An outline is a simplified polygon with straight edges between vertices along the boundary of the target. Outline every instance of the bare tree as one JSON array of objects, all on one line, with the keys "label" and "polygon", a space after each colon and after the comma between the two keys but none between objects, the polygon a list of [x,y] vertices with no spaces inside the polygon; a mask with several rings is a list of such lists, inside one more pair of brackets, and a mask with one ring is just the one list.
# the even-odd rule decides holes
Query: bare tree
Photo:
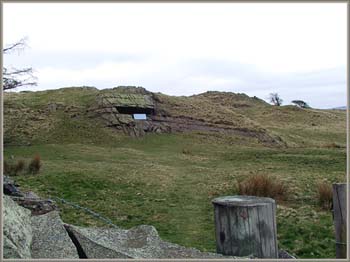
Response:
[{"label": "bare tree", "polygon": [[[33,70],[31,67],[18,69],[16,68],[9,68],[3,67],[3,90],[7,90],[12,89],[23,86],[33,86],[37,85],[36,78],[33,74]],[[3,54],[9,54],[14,52],[18,52],[18,53],[25,49],[27,45],[26,44],[27,39],[26,38],[22,38],[17,42],[8,46],[3,49]]]},{"label": "bare tree", "polygon": [[270,93],[269,98],[270,102],[276,106],[281,106],[283,101],[279,96],[278,93]]}]

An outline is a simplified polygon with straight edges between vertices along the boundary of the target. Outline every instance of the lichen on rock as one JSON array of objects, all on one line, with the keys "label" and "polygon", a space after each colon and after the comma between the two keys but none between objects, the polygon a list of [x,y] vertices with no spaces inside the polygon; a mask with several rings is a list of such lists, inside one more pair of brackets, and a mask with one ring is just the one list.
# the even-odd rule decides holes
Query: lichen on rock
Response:
[{"label": "lichen on rock", "polygon": [[60,217],[58,211],[53,211],[46,214],[38,216],[32,216],[31,220],[31,224],[33,231],[33,236],[31,248],[32,258],[78,258],[78,254],[76,249],[72,241],[69,236],[64,227],[63,222]]},{"label": "lichen on rock", "polygon": [[128,230],[116,228],[87,228],[70,225],[67,225],[67,230],[71,232],[79,242],[82,249],[88,258],[133,258],[137,259],[176,258],[233,258],[214,253],[202,252],[194,248],[188,248],[162,240],[159,236],[157,231],[153,226],[147,225],[141,225]]},{"label": "lichen on rock", "polygon": [[30,251],[32,240],[31,215],[30,210],[24,208],[18,205],[8,196],[4,194],[3,199],[3,203],[4,211],[3,209],[4,220],[3,230],[4,240],[4,247],[3,245],[4,255],[3,253],[4,258],[31,258],[31,251]]}]

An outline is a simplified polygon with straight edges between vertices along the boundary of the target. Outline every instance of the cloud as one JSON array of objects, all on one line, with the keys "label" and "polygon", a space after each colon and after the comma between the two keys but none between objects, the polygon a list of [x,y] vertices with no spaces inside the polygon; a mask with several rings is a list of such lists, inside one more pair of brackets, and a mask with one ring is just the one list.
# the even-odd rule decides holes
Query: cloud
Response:
[{"label": "cloud", "polygon": [[[105,61],[94,66],[81,69],[74,69],[62,67],[44,67],[37,70],[40,86],[45,89],[66,86],[75,86],[84,85],[95,86],[99,88],[108,88],[120,85],[129,85],[142,86],[153,92],[160,92],[171,95],[191,95],[205,92],[209,90],[227,91],[239,93],[244,93],[266,99],[269,93],[278,92],[287,104],[292,100],[297,99],[305,100],[312,106],[324,108],[346,104],[346,67],[340,67],[300,73],[267,73],[259,71],[256,66],[230,61],[214,59],[202,59],[175,61],[169,61],[160,57],[146,59],[127,59],[119,61]],[[60,86],[56,85],[59,81]]]},{"label": "cloud", "polygon": [[115,3],[105,4],[21,3],[4,3],[4,39],[6,44],[28,35],[33,50],[58,53],[62,52],[119,53],[133,54],[136,50],[140,54],[157,55],[171,59],[208,58],[228,59],[258,66],[262,71],[279,72],[308,71],[346,64],[346,3],[299,4],[295,3],[267,4],[207,3],[203,4],[179,3],[149,3],[145,4]]},{"label": "cloud", "polygon": [[90,68],[103,63],[110,62],[138,62],[150,58],[145,54],[140,54],[136,52],[130,53],[107,52],[105,51],[96,52],[76,51],[52,51],[34,50],[30,48],[23,50],[19,55],[13,54],[4,55],[4,65],[15,65],[18,67],[31,65],[36,68],[48,67],[49,66],[58,68],[73,69],[79,69]]},{"label": "cloud", "polygon": [[143,86],[151,91],[175,95],[187,95],[196,94],[211,90],[242,92],[264,98],[271,92],[278,92],[287,103],[294,99],[302,99],[317,107],[339,106],[345,104],[346,90],[346,3],[300,4],[295,3],[279,4],[208,3],[204,4],[182,3],[143,3],[132,4],[128,3],[78,4],[4,3],[4,44],[13,42],[28,35],[30,49],[25,50],[20,56],[15,55],[5,56],[4,64],[19,67],[33,66],[39,81],[38,90],[68,86],[86,85],[104,88],[120,85],[132,85]]}]

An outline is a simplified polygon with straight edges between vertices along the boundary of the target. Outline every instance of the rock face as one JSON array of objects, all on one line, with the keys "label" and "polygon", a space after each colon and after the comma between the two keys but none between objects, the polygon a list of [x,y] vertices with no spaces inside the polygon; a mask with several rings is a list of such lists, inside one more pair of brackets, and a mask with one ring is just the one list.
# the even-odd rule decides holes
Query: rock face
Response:
[{"label": "rock face", "polygon": [[142,258],[146,259],[155,258],[228,258],[216,253],[202,252],[193,248],[186,248],[179,245],[167,242],[162,240],[153,226],[143,225],[128,230],[111,228],[112,229],[94,228],[86,228],[69,225],[65,227],[78,241],[81,249],[87,258]]},{"label": "rock face", "polygon": [[31,221],[33,236],[31,248],[31,252],[32,258],[79,258],[77,251],[73,243],[65,229],[62,221],[57,211],[53,211],[43,215],[37,216],[32,216]]},{"label": "rock face", "polygon": [[50,103],[47,106],[47,110],[48,108],[49,112],[54,112],[60,109],[62,109],[66,106],[62,103]]},{"label": "rock face", "polygon": [[4,225],[3,229],[4,233],[4,258],[22,258],[26,259],[33,258],[79,258],[77,251],[73,243],[65,229],[57,211],[55,211],[39,216],[32,216],[30,210],[20,206],[8,196],[4,194],[3,198],[4,214]]},{"label": "rock face", "polygon": [[293,256],[286,251],[281,249],[280,251],[279,249],[279,258],[286,259],[295,259],[297,258]]},{"label": "rock face", "polygon": [[33,198],[27,195],[22,196],[24,197],[13,197],[13,198],[19,205],[28,209],[31,210],[31,214],[35,216],[45,214],[55,210],[58,210],[58,208],[53,201],[49,199]]},{"label": "rock face", "polygon": [[[261,143],[271,146],[287,146],[280,137],[271,134],[265,129],[245,117],[230,110],[225,109],[220,109],[221,105],[207,99],[203,95],[196,98],[189,98],[196,102],[196,106],[185,103],[180,99],[178,101],[169,99],[164,96],[149,92],[143,88],[137,87],[119,87],[107,90],[102,90],[96,97],[96,103],[91,106],[88,110],[88,116],[103,122],[105,126],[117,129],[133,137],[138,137],[143,136],[147,133],[164,133],[191,132],[193,131],[218,133],[226,135],[237,135],[256,139]],[[205,113],[197,113],[202,111],[202,106],[209,103],[212,105],[213,113],[208,112],[209,116]],[[142,120],[134,119],[133,114],[146,114],[146,119]],[[249,107],[250,105],[239,103],[239,105],[236,100],[233,107]],[[197,106],[200,101],[201,106]],[[218,115],[216,111],[221,112]]]},{"label": "rock face", "polygon": [[9,195],[15,202],[21,206],[31,210],[32,215],[39,215],[47,213],[59,209],[52,200],[48,199],[42,199],[33,192],[29,191],[30,192],[21,192],[16,183],[8,176],[4,176],[3,190],[5,195]]},{"label": "rock face", "polygon": [[4,258],[31,258],[30,248],[32,241],[31,214],[29,210],[17,205],[9,196],[3,195],[4,217],[4,224],[3,228],[4,242]]},{"label": "rock face", "polygon": [[17,196],[23,196],[23,195],[18,189],[15,183],[11,178],[7,176],[3,176],[3,190],[4,194],[8,195]]},{"label": "rock face", "polygon": [[[156,111],[156,107],[155,102],[151,93],[142,88],[119,87],[110,91],[104,92],[97,96],[97,106],[89,109],[90,116],[99,118],[103,120],[106,126],[122,130],[126,134],[135,137],[143,136],[146,132],[169,133],[170,131],[170,127],[164,123],[152,121]],[[137,120],[133,118],[133,114],[145,114],[148,118],[145,120]]]}]

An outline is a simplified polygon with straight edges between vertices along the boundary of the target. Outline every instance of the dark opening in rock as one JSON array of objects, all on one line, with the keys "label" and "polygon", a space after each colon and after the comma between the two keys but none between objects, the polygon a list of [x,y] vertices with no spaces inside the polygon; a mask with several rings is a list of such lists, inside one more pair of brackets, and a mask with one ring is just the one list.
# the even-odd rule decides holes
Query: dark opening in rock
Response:
[{"label": "dark opening in rock", "polygon": [[64,225],[64,227],[66,230],[68,234],[76,248],[78,253],[79,258],[84,258],[82,259],[88,258],[86,254],[78,240],[75,236],[73,232],[71,230],[68,225]]},{"label": "dark opening in rock", "polygon": [[116,108],[120,114],[154,114],[154,109],[152,108],[133,107],[131,107],[117,106]]}]

